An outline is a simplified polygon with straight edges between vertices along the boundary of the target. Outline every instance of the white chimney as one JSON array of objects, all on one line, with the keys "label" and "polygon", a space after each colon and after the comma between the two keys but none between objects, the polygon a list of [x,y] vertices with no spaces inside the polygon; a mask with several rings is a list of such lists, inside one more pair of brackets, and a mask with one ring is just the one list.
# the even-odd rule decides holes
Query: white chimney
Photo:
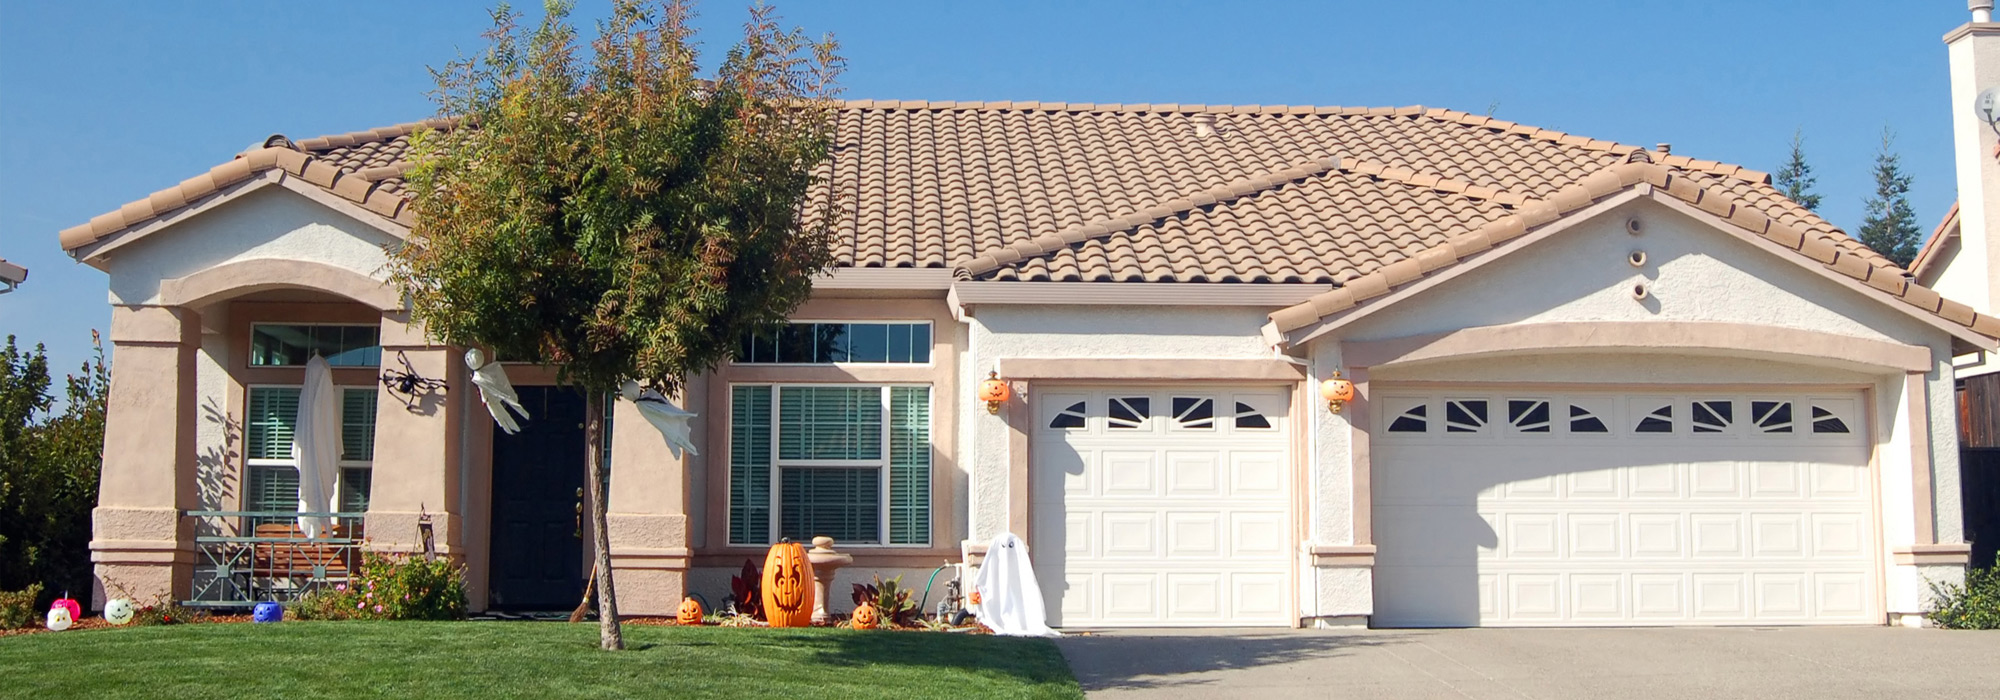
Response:
[{"label": "white chimney", "polygon": [[1995,150],[2000,138],[1993,116],[1980,107],[1980,92],[2000,87],[2000,24],[1991,23],[1992,0],[1969,0],[1973,21],[1946,34],[1950,71],[1950,99],[1960,223],[1959,245],[1943,275],[1932,282],[1935,289],[1947,298],[1965,303],[1982,313],[1993,313],[2000,305],[2000,283],[1996,283],[1996,273],[2000,273],[2000,240],[1994,233],[2000,230],[2000,159]]}]

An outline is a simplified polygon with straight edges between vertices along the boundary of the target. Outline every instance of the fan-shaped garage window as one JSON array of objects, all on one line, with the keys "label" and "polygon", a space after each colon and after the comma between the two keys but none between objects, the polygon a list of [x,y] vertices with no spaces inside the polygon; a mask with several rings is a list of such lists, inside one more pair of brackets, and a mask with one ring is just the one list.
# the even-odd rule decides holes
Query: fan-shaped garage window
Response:
[{"label": "fan-shaped garage window", "polygon": [[1571,405],[1569,409],[1571,433],[1609,433],[1608,428],[1603,421],[1582,406]]},{"label": "fan-shaped garage window", "polygon": [[1551,432],[1550,419],[1550,405],[1548,401],[1528,399],[1512,399],[1507,402],[1509,424],[1517,431],[1523,433],[1547,433]]},{"label": "fan-shaped garage window", "polygon": [[1114,397],[1109,400],[1108,419],[1108,428],[1114,430],[1132,430],[1141,428],[1150,414],[1150,399],[1146,397]]},{"label": "fan-shaped garage window", "polygon": [[1733,403],[1728,400],[1697,400],[1691,404],[1691,417],[1693,433],[1718,433],[1725,432],[1733,422]]},{"label": "fan-shaped garage window", "polygon": [[1394,419],[1388,428],[1389,432],[1406,433],[1422,433],[1427,432],[1428,422],[1427,414],[1428,404],[1418,404]]},{"label": "fan-shaped garage window", "polygon": [[1751,417],[1759,432],[1770,434],[1781,434],[1793,432],[1793,403],[1788,401],[1751,401]]},{"label": "fan-shaped garage window", "polygon": [[1851,432],[1846,423],[1832,412],[1820,406],[1813,406],[1811,410],[1813,422],[1812,432],[1816,434],[1843,434]]},{"label": "fan-shaped garage window", "polygon": [[1085,402],[1078,401],[1060,411],[1050,422],[1049,428],[1056,429],[1076,429],[1085,427],[1086,423]]},{"label": "fan-shaped garage window", "polygon": [[1172,406],[1176,428],[1184,430],[1209,430],[1214,428],[1214,399],[1198,397],[1172,397]]},{"label": "fan-shaped garage window", "polygon": [[1674,433],[1673,405],[1669,404],[1658,408],[1641,418],[1634,430],[1639,433]]},{"label": "fan-shaped garage window", "polygon": [[1477,432],[1488,423],[1488,402],[1484,400],[1446,400],[1445,405],[1446,409],[1445,418],[1446,432],[1455,433],[1468,433]]},{"label": "fan-shaped garage window", "polygon": [[1271,429],[1272,425],[1267,418],[1250,405],[1237,401],[1234,423],[1236,429]]}]

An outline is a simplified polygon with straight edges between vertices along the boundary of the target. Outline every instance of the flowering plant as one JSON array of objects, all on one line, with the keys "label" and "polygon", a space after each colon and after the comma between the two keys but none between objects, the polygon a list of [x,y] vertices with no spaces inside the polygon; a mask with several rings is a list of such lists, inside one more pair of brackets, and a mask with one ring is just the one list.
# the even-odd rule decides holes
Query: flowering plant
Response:
[{"label": "flowering plant", "polygon": [[384,620],[450,620],[463,618],[466,605],[463,569],[447,560],[430,560],[402,555],[385,555],[369,552],[363,554],[363,562],[348,582],[319,590],[302,598],[294,609],[301,620],[379,619]]}]

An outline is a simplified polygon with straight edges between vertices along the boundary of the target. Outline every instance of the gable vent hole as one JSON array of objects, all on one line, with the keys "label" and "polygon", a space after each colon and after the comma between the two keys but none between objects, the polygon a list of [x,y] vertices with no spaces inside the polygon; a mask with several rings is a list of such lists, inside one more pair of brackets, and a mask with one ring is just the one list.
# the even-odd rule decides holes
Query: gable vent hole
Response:
[{"label": "gable vent hole", "polygon": [[1636,217],[1626,219],[1625,226],[1629,234],[1636,235],[1642,232],[1643,227],[1641,221]]},{"label": "gable vent hole", "polygon": [[1634,267],[1642,267],[1647,262],[1647,254],[1642,250],[1633,250],[1628,255],[1627,259],[1629,264]]},{"label": "gable vent hole", "polygon": [[1650,296],[1650,292],[1645,284],[1641,283],[1633,285],[1631,295],[1634,300],[1642,301],[1646,299]]}]

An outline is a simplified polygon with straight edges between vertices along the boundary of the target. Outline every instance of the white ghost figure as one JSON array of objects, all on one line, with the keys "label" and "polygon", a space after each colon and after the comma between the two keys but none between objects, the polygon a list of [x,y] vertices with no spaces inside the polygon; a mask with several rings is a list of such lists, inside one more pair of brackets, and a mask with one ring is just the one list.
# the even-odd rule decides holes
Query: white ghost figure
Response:
[{"label": "white ghost figure", "polygon": [[132,601],[126,598],[118,598],[107,601],[103,614],[105,620],[115,625],[125,625],[132,621],[134,614],[134,609]]},{"label": "white ghost figure", "polygon": [[58,606],[51,608],[46,619],[46,627],[52,631],[62,631],[71,627],[73,622],[72,616],[67,608]]},{"label": "white ghost figure", "polygon": [[689,420],[697,415],[675,406],[657,391],[643,390],[636,381],[627,379],[621,386],[620,393],[626,399],[634,402],[640,412],[663,436],[673,456],[678,459],[683,449],[690,455],[699,454],[691,442]]},{"label": "white ghost figure", "polygon": [[518,412],[522,420],[531,418],[520,402],[518,395],[507,378],[504,370],[498,362],[487,363],[482,352],[478,348],[467,349],[465,360],[468,367],[472,369],[471,380],[479,391],[482,400],[498,426],[508,434],[519,433],[520,425],[509,411]]}]

